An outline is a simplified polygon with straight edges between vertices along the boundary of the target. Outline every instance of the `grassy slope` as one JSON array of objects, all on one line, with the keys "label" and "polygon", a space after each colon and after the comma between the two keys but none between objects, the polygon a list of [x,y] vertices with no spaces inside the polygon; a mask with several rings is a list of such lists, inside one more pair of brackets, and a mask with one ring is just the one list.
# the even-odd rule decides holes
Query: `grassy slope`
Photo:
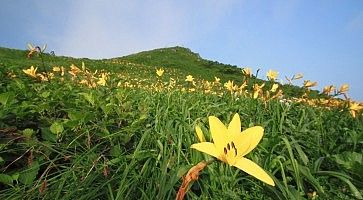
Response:
[{"label": "grassy slope", "polygon": [[[168,69],[175,69],[178,73],[178,75],[186,75],[191,74],[196,77],[211,81],[214,81],[214,77],[220,78],[222,82],[227,82],[228,80],[232,80],[238,84],[242,84],[243,77],[241,69],[236,66],[227,64],[220,63],[216,61],[212,61],[201,58],[198,54],[193,52],[189,49],[182,47],[170,47],[151,50],[117,58],[98,60],[93,60],[85,58],[81,59],[77,59],[69,57],[62,57],[46,55],[44,59],[47,65],[59,65],[68,66],[72,63],[79,65],[82,61],[96,69],[119,70],[120,65],[112,65],[112,63],[104,61],[124,61],[144,65],[147,67],[152,67],[153,69],[162,67]],[[0,66],[2,62],[5,66],[34,65],[41,65],[41,60],[32,60],[26,59],[26,51],[3,48],[0,47]],[[301,97],[305,90],[297,86],[289,85],[284,85],[282,86],[285,96],[290,97]],[[270,83],[257,78],[256,83],[260,84],[265,83],[266,87],[270,87]],[[313,97],[318,97],[318,91],[313,90],[309,93]],[[251,84],[248,88],[252,88]]]},{"label": "grassy slope", "polygon": [[[199,56],[199,54],[193,52],[189,49],[182,47],[173,47],[169,48],[164,48],[147,51],[134,54],[114,59],[121,60],[148,65],[154,66],[158,66],[167,68],[171,67],[182,71],[187,74],[192,74],[198,77],[206,80],[213,81],[215,76],[221,78],[222,82],[225,82],[229,80],[234,80],[235,83],[241,84],[243,79],[241,69],[234,65],[225,64],[214,61],[204,59]],[[305,92],[300,87],[289,85],[283,85],[284,92],[286,96],[293,97],[299,97]],[[266,81],[262,80],[257,78],[256,82],[260,84]],[[312,96],[316,97],[318,93],[317,91],[312,91]],[[267,81],[267,86],[271,85]],[[265,76],[260,74],[259,76]]]},{"label": "grassy slope", "polygon": [[[56,198],[69,199],[173,199],[180,184],[180,174],[206,157],[202,154],[189,148],[191,144],[197,142],[194,131],[194,126],[199,123],[206,134],[208,129],[207,116],[215,115],[227,124],[235,112],[240,113],[243,129],[255,125],[262,125],[265,129],[264,139],[248,157],[272,174],[277,184],[275,188],[265,186],[261,182],[234,168],[217,162],[209,166],[201,175],[200,180],[195,183],[188,194],[189,198],[226,199],[296,199],[307,198],[312,191],[318,191],[318,197],[322,199],[352,199],[355,191],[362,191],[362,186],[359,159],[352,161],[354,152],[361,156],[363,126],[362,117],[354,120],[348,112],[309,107],[298,103],[284,104],[274,101],[266,103],[249,98],[233,99],[228,95],[220,97],[198,93],[164,92],[157,93],[147,91],[115,87],[117,77],[113,76],[109,86],[92,89],[75,84],[69,80],[62,82],[55,80],[49,83],[35,81],[22,73],[22,69],[27,68],[31,65],[41,66],[39,59],[26,59],[26,51],[0,49],[1,84],[0,95],[7,94],[8,100],[0,105],[0,156],[3,160],[0,164],[1,173],[0,180],[9,184],[0,185],[0,199],[34,199],[39,198],[52,199]],[[219,64],[207,73],[203,73],[203,66],[196,63],[205,62],[186,49],[180,48],[176,51],[172,48],[147,52],[116,59],[151,65],[132,68],[127,65],[110,63],[109,60],[93,60],[46,56],[45,61],[49,66],[59,65],[68,66],[73,63],[79,66],[83,60],[91,70],[104,69],[121,73],[126,73],[135,78],[155,76],[155,67],[175,67],[177,74],[183,75],[190,74],[208,79],[217,76],[222,77],[223,66]],[[60,125],[64,128],[59,134],[52,134],[51,129]],[[10,79],[4,74],[11,70],[17,75],[17,79]],[[26,128],[35,131],[32,135],[22,139]],[[238,74],[232,73],[225,75],[227,79],[240,76],[239,70],[235,69]],[[165,51],[169,54],[166,58],[161,54]],[[14,181],[8,181],[9,176],[13,177]],[[184,53],[175,55],[179,50]],[[150,58],[147,54],[153,54]]]}]

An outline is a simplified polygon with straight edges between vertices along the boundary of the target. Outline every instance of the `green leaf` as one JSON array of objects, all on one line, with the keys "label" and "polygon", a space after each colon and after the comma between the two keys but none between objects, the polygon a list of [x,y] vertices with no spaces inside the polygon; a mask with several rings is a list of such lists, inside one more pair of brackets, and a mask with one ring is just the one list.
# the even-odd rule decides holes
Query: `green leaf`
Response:
[{"label": "green leaf", "polygon": [[19,176],[20,175],[19,172],[17,172],[11,175],[12,179],[16,181],[17,182],[18,182]]},{"label": "green leaf", "polygon": [[70,120],[75,121],[80,121],[84,119],[84,114],[80,111],[68,111],[68,116]]},{"label": "green leaf", "polygon": [[81,95],[93,106],[95,105],[95,99],[93,93],[78,93]]},{"label": "green leaf", "polygon": [[352,152],[344,152],[340,154],[333,155],[333,157],[337,163],[351,173],[361,178],[363,178],[363,155],[362,153]]},{"label": "green leaf", "polygon": [[41,133],[42,139],[43,139],[50,142],[57,142],[57,136],[50,131],[48,127],[44,127],[46,128],[41,128]]},{"label": "green leaf", "polygon": [[15,97],[15,93],[13,92],[6,92],[1,94],[0,95],[0,103],[5,106],[12,103],[13,102]]},{"label": "green leaf", "polygon": [[59,134],[63,132],[64,130],[64,128],[62,124],[58,122],[54,122],[50,127],[50,131],[53,133],[58,135]]},{"label": "green leaf", "polygon": [[41,95],[44,99],[45,98],[49,97],[50,93],[49,91],[45,91],[41,93]]},{"label": "green leaf", "polygon": [[13,178],[10,176],[6,174],[0,173],[0,183],[6,184],[7,185],[11,185],[12,187],[13,183]]},{"label": "green leaf", "polygon": [[332,171],[318,171],[317,174],[319,174],[331,176],[335,177],[346,183],[349,187],[354,196],[358,199],[363,199],[362,194],[361,196],[360,192],[354,185],[350,180],[352,179],[351,177],[343,173]]},{"label": "green leaf", "polygon": [[1,167],[4,163],[5,162],[3,158],[0,156],[0,165]]},{"label": "green leaf", "polygon": [[184,165],[180,167],[179,168],[177,172],[177,177],[180,178],[185,175],[192,166],[188,165]]},{"label": "green leaf", "polygon": [[28,128],[24,130],[23,129],[23,134],[26,138],[30,139],[32,136],[34,132],[34,130]]},{"label": "green leaf", "polygon": [[39,163],[36,161],[34,161],[31,166],[30,166],[19,174],[19,181],[24,184],[29,186],[30,185],[31,185],[36,178],[37,175],[39,170]]},{"label": "green leaf", "polygon": [[308,157],[307,156],[303,150],[302,149],[299,143],[291,136],[290,138],[291,138],[293,145],[296,150],[298,154],[300,159],[302,160],[305,165],[307,165],[309,161]]}]

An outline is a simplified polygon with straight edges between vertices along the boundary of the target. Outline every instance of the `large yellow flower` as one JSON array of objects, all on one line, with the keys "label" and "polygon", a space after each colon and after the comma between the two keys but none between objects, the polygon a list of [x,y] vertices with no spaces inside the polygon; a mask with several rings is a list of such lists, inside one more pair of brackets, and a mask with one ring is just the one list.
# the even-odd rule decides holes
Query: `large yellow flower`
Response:
[{"label": "large yellow flower", "polygon": [[[275,184],[271,177],[265,172],[262,168],[252,161],[244,157],[247,154],[255,148],[260,141],[263,135],[264,129],[259,126],[252,127],[245,130],[241,132],[241,125],[239,115],[235,114],[232,120],[227,128],[219,119],[213,116],[209,117],[210,130],[212,138],[214,143],[210,142],[202,142],[194,144],[190,147],[197,150],[208,154],[230,165],[238,168],[264,182],[270,185],[274,186]],[[200,135],[200,130],[197,130],[198,135]]]}]

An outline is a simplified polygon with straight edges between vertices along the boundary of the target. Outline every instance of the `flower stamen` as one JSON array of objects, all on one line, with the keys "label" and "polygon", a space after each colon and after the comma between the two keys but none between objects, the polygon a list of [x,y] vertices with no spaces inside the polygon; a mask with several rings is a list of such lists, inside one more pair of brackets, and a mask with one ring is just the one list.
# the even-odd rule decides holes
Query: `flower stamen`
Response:
[{"label": "flower stamen", "polygon": [[238,152],[236,147],[233,141],[231,143],[227,143],[226,147],[224,147],[224,153],[226,156],[228,152],[232,149],[234,150],[235,156],[236,157]]}]

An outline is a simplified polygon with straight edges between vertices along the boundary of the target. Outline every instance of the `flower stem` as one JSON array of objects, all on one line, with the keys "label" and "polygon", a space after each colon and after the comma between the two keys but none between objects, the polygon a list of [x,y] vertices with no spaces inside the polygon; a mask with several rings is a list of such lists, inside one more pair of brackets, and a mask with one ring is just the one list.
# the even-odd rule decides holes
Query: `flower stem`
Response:
[{"label": "flower stem", "polygon": [[189,184],[193,181],[194,181],[198,180],[199,174],[206,166],[212,163],[215,159],[210,159],[212,160],[204,161],[204,160],[200,162],[196,165],[191,168],[190,169],[187,174],[183,177],[183,182],[178,191],[176,198],[176,200],[183,200],[186,193],[188,189]]}]

